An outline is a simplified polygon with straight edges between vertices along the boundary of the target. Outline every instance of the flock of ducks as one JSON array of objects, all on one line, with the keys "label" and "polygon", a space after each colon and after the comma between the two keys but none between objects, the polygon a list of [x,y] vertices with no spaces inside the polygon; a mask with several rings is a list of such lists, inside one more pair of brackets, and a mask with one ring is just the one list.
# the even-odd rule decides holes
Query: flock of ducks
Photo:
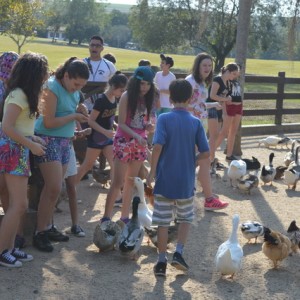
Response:
[{"label": "flock of ducks", "polygon": [[[296,226],[296,221],[292,221],[285,235],[264,226],[258,222],[254,221],[248,221],[239,225],[240,220],[239,215],[235,214],[232,220],[232,230],[229,239],[220,245],[215,256],[215,265],[218,272],[231,278],[241,270],[243,257],[244,257],[243,250],[238,241],[238,227],[249,244],[253,238],[257,242],[257,237],[263,237],[262,251],[273,263],[274,268],[277,268],[280,261],[284,259],[293,252],[297,252],[300,247],[300,229]],[[145,197],[145,185],[141,178],[135,176],[133,179],[135,190],[135,195],[132,201],[132,217],[128,223],[107,221],[97,225],[94,234],[94,244],[102,251],[107,251],[117,248],[122,255],[135,259],[139,251],[145,234],[148,236],[148,246],[150,242],[157,247],[157,227],[151,227],[152,217],[152,210],[148,207]],[[298,156],[300,146],[295,148],[296,141],[291,141],[287,138],[282,139],[271,137],[259,141],[259,145],[263,144],[268,147],[272,146],[292,144],[292,148],[285,156],[283,170],[273,166],[274,152],[270,153],[269,158],[269,163],[263,166],[261,170],[260,178],[263,184],[271,183],[276,176],[283,177],[287,185],[295,189],[297,181],[299,180],[300,169]],[[232,185],[250,193],[251,189],[257,187],[259,183],[258,175],[261,165],[257,158],[247,159],[235,160],[230,163],[228,170],[228,176]],[[169,227],[169,238],[168,243],[174,241],[177,236],[178,225],[175,219],[174,225]],[[249,174],[252,170],[257,174]]]},{"label": "flock of ducks", "polygon": [[[250,194],[251,190],[258,187],[259,183],[259,179],[262,181],[263,185],[268,184],[272,185],[274,180],[283,179],[289,189],[295,190],[297,183],[300,179],[299,151],[300,147],[295,145],[300,142],[297,140],[292,140],[287,137],[283,138],[272,136],[266,138],[259,141],[259,146],[263,144],[270,149],[271,146],[275,147],[281,144],[287,147],[291,144],[291,150],[284,155],[283,165],[279,166],[275,168],[273,164],[273,160],[275,156],[274,152],[270,152],[268,164],[261,166],[261,164],[257,158],[233,160],[229,165],[227,174],[229,178],[231,185]],[[259,178],[258,173],[261,170]]]},{"label": "flock of ducks", "polygon": [[[262,252],[266,257],[272,261],[274,268],[277,268],[279,263],[280,262],[293,253],[296,253],[300,247],[300,229],[296,226],[296,221],[292,221],[285,235],[264,226],[258,222],[254,221],[248,221],[241,224],[240,227],[242,234],[248,241],[249,244],[253,238],[257,242],[257,237],[263,237],[264,241],[262,245]],[[239,214],[233,215],[232,224],[232,231],[228,240],[220,245],[216,254],[215,259],[216,270],[221,273],[221,276],[229,276],[229,278],[233,279],[234,275],[242,269],[243,250],[238,241]]]},{"label": "flock of ducks", "polygon": [[[127,224],[125,224],[120,220],[116,222],[110,221],[105,221],[95,227],[93,242],[98,247],[101,252],[114,249],[118,249],[122,255],[135,259],[136,259],[145,234],[148,236],[148,246],[152,242],[153,245],[157,247],[157,227],[151,226],[152,222],[152,217],[153,211],[148,206],[145,197],[145,185],[141,178],[137,177],[133,177],[134,188],[135,190],[132,202],[132,214],[131,218]],[[168,243],[172,242],[177,238],[178,224],[175,219],[174,225],[169,226],[168,234],[169,232]]]}]

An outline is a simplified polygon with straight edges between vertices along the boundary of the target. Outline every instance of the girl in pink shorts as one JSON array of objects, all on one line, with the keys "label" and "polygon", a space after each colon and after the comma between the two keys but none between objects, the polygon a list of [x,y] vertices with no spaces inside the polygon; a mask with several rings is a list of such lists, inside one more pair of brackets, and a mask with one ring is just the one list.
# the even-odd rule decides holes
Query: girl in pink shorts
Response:
[{"label": "girl in pink shorts", "polygon": [[118,128],[113,142],[114,162],[114,167],[115,173],[112,182],[110,190],[107,196],[104,215],[101,222],[106,221],[111,219],[115,200],[122,186],[124,186],[123,191],[123,203],[121,217],[121,221],[128,222],[130,204],[132,193],[133,183],[130,177],[138,176],[138,173],[144,160],[147,159],[147,131],[153,131],[154,127],[150,120],[150,114],[153,105],[155,94],[155,88],[153,83],[154,73],[150,67],[141,66],[136,69],[133,76],[129,81],[127,90],[121,97],[119,107]]}]

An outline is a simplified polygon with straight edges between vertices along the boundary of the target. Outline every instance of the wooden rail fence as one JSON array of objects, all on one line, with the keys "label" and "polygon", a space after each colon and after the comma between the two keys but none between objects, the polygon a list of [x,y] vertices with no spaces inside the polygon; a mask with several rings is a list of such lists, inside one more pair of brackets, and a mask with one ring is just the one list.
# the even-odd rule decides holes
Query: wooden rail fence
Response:
[{"label": "wooden rail fence", "polygon": [[[300,84],[300,78],[291,78],[285,77],[285,72],[279,72],[277,76],[269,76],[247,75],[245,77],[245,83],[269,84],[273,84],[277,86],[277,92],[244,92],[244,101],[259,100],[263,101],[268,100],[273,100],[275,103],[275,108],[260,109],[244,109],[244,116],[274,116],[274,122],[270,124],[256,125],[250,125],[242,126],[242,135],[278,134],[283,134],[287,133],[300,132],[300,117],[298,122],[292,123],[283,123],[283,115],[300,115],[300,104],[295,104],[295,107],[291,108],[284,108],[284,100],[300,100],[300,93],[294,93],[286,92],[286,84]],[[176,73],[176,78],[184,78],[188,75],[185,73]],[[129,77],[133,74],[130,72],[123,72]],[[100,86],[105,87],[105,83],[100,83]]]}]

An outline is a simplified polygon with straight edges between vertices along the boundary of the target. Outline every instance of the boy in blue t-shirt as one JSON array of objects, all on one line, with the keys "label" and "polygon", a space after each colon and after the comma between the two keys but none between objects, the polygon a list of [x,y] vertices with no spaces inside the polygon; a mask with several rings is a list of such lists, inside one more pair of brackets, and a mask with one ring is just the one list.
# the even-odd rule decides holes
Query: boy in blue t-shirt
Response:
[{"label": "boy in blue t-shirt", "polygon": [[173,208],[176,207],[176,219],[179,224],[177,246],[172,260],[171,265],[180,270],[187,271],[189,268],[182,256],[184,244],[186,243],[188,232],[194,216],[194,206],[193,201],[195,182],[195,167],[196,163],[195,150],[195,145],[200,153],[197,156],[197,160],[207,161],[207,175],[209,178],[209,148],[206,136],[205,131],[199,119],[193,116],[187,109],[188,104],[193,92],[191,84],[185,80],[180,79],[172,81],[169,87],[170,93],[170,98],[175,108],[170,112],[160,115],[157,121],[153,142],[153,148],[151,164],[151,170],[147,179],[148,186],[155,177],[154,193],[155,197],[152,224],[158,226],[158,247],[159,255],[157,264],[153,267],[155,276],[166,276],[167,259],[166,254],[168,235],[168,228],[173,218]]}]

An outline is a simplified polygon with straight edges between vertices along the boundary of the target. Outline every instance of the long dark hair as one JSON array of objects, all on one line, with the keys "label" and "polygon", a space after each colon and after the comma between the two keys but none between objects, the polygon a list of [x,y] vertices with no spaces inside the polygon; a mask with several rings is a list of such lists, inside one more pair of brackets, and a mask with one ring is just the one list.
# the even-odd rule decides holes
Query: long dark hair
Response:
[{"label": "long dark hair", "polygon": [[87,64],[81,60],[80,60],[76,57],[71,57],[62,65],[57,68],[55,72],[55,78],[59,80],[63,79],[65,73],[67,72],[68,74],[70,79],[75,78],[81,78],[87,80],[88,80],[89,76],[89,70]]},{"label": "long dark hair", "polygon": [[[134,77],[131,77],[129,80],[127,90],[128,101],[128,105],[127,107],[130,113],[130,116],[133,117],[136,111],[140,93],[140,90],[141,80]],[[153,83],[153,81],[149,90],[145,96],[145,103],[147,111],[147,117],[149,121],[149,116],[152,109],[153,104],[155,96],[155,87]]]},{"label": "long dark hair", "polygon": [[30,112],[29,118],[35,116],[38,111],[38,105],[40,93],[44,82],[47,78],[48,70],[48,63],[47,58],[43,55],[36,53],[29,52],[24,54],[18,59],[14,65],[7,83],[7,94],[16,88],[20,88],[26,94]]},{"label": "long dark hair", "polygon": [[199,67],[201,63],[204,59],[209,59],[213,64],[213,58],[207,53],[203,52],[201,53],[200,53],[195,57],[192,69],[192,74],[196,82],[199,84],[203,83],[203,80],[207,86],[210,86],[212,82],[213,76],[213,70],[211,70],[211,71],[207,78],[204,81],[199,72]]}]

